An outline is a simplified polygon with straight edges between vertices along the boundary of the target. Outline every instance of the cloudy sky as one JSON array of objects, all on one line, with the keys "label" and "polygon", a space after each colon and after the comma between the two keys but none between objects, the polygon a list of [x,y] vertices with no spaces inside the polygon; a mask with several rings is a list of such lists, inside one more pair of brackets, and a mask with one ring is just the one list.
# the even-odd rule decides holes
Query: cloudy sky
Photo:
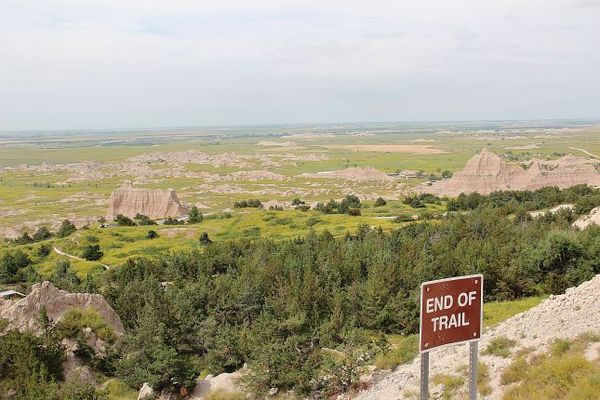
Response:
[{"label": "cloudy sky", "polygon": [[219,0],[0,0],[0,130],[103,128],[317,122],[516,119],[600,117],[600,0],[493,0],[353,1]]}]

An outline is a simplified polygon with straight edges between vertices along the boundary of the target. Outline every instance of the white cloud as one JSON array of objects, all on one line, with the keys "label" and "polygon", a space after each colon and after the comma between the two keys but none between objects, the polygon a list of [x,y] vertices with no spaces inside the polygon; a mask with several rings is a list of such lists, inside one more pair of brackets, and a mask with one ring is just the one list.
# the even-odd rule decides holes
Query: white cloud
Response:
[{"label": "white cloud", "polygon": [[91,128],[114,127],[321,121],[572,117],[595,116],[600,104],[600,51],[596,42],[600,34],[600,9],[578,0],[480,1],[475,0],[397,1],[247,1],[139,0],[3,0],[0,4],[0,129]]}]

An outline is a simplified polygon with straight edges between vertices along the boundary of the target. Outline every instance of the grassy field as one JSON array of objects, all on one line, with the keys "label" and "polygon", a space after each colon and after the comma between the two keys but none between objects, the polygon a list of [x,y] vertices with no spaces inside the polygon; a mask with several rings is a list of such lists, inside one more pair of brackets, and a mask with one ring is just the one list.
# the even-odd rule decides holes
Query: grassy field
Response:
[{"label": "grassy field", "polygon": [[[62,218],[79,219],[99,218],[105,214],[111,191],[130,180],[139,188],[174,188],[183,201],[202,206],[205,213],[219,212],[231,207],[234,201],[250,198],[285,201],[300,197],[309,202],[324,201],[352,193],[364,198],[379,196],[396,200],[425,179],[396,180],[391,182],[307,177],[302,174],[340,170],[351,167],[372,167],[388,174],[406,169],[438,174],[445,170],[456,171],[462,168],[467,160],[483,147],[498,153],[526,154],[554,158],[563,153],[586,155],[573,147],[600,154],[600,128],[594,127],[516,129],[513,125],[492,129],[486,124],[465,125],[457,124],[422,126],[407,126],[400,124],[364,124],[364,126],[338,125],[315,127],[256,127],[221,129],[110,133],[68,133],[50,136],[0,136],[0,236],[12,235],[42,224],[56,225]],[[203,163],[132,162],[132,157],[160,152],[181,152],[189,150],[196,151],[215,157],[235,157],[230,161],[217,163],[213,159]],[[237,171],[265,171],[281,175],[281,179],[238,179],[230,175]],[[421,150],[428,146],[435,149],[438,154]],[[535,145],[534,149],[517,149],[527,145]],[[399,153],[398,145],[406,149]]]},{"label": "grassy field", "polygon": [[[0,236],[13,236],[25,231],[33,232],[38,226],[45,225],[55,229],[66,217],[81,226],[89,223],[89,229],[67,239],[54,241],[57,247],[76,255],[84,235],[97,235],[104,252],[103,263],[113,266],[136,254],[151,254],[196,244],[199,233],[205,231],[215,240],[265,236],[278,240],[306,234],[311,229],[342,235],[362,224],[389,229],[395,225],[389,218],[399,214],[418,214],[398,200],[425,179],[368,180],[327,178],[303,175],[356,167],[372,167],[382,172],[391,174],[403,169],[418,170],[433,174],[461,169],[471,156],[484,147],[498,153],[511,152],[541,157],[554,158],[563,153],[585,154],[572,148],[580,148],[595,154],[600,154],[600,127],[522,127],[512,124],[463,124],[457,123],[426,126],[398,124],[328,125],[318,127],[300,126],[284,127],[278,126],[196,130],[121,132],[70,132],[54,135],[0,136]],[[208,217],[201,225],[186,227],[157,227],[160,237],[151,241],[143,238],[147,232],[145,227],[97,229],[93,221],[105,215],[111,191],[129,180],[138,188],[174,188],[182,201],[198,205]],[[366,200],[360,217],[320,214],[315,212],[252,210],[230,210],[236,201],[252,198],[267,201],[289,202],[296,197],[312,204],[340,198],[347,194],[355,194]],[[207,160],[196,162],[163,162],[159,156],[146,160],[133,161],[131,157],[168,152],[180,153],[190,150],[206,154]],[[82,274],[98,267],[97,263],[71,261]],[[40,262],[40,270],[47,274],[58,257],[53,254]],[[372,199],[379,195],[389,200],[387,206],[374,209]],[[218,218],[225,210],[230,218]],[[535,147],[519,149],[527,144]],[[235,174],[246,170],[246,175]]]},{"label": "grassy field", "polygon": [[[82,229],[65,238],[52,238],[42,243],[49,243],[61,251],[79,257],[88,237],[97,237],[104,255],[99,262],[113,267],[122,263],[129,257],[140,255],[150,255],[201,246],[198,239],[202,232],[207,232],[212,241],[218,241],[260,237],[267,237],[273,240],[284,240],[306,235],[311,229],[318,233],[326,230],[335,236],[342,236],[349,232],[355,232],[361,224],[388,230],[399,227],[402,223],[397,223],[392,219],[399,214],[417,216],[426,212],[434,213],[443,211],[442,205],[429,205],[424,209],[414,209],[400,201],[393,201],[382,207],[374,207],[372,202],[365,202],[361,216],[351,216],[340,214],[324,214],[312,210],[304,212],[296,210],[275,211],[260,209],[245,209],[227,213],[221,213],[208,216],[201,223],[190,225],[166,225],[123,227],[114,226],[103,228],[97,223],[92,225],[87,229]],[[45,257],[37,256],[36,251],[41,243],[16,246],[10,244],[10,248],[21,248],[31,256],[39,273],[46,276],[51,273],[58,259],[65,257],[54,252]],[[72,267],[82,277],[93,271],[100,271],[104,268],[98,262],[83,261],[70,259]],[[155,230],[160,236],[154,239],[146,239],[149,229]],[[9,245],[0,243],[0,251]]]}]

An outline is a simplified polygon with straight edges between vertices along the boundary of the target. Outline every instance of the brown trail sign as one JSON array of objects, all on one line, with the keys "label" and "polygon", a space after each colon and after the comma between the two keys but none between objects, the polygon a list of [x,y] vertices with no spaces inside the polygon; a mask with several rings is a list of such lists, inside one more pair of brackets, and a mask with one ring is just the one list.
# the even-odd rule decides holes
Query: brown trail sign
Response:
[{"label": "brown trail sign", "polygon": [[477,361],[477,343],[482,333],[483,275],[471,275],[421,283],[420,313],[420,341],[421,363],[421,400],[428,400],[429,351],[437,347],[452,344],[470,342],[470,374],[469,385],[470,399],[476,399]]}]

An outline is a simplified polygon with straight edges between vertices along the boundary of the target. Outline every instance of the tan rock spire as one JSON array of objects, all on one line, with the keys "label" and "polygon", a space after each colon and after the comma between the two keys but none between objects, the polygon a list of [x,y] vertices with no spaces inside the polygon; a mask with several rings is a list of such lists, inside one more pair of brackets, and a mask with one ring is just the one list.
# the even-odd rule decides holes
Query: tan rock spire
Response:
[{"label": "tan rock spire", "polygon": [[167,217],[179,217],[187,215],[188,210],[186,206],[180,202],[176,193],[173,189],[163,190],[134,189],[129,181],[120,188],[113,191],[111,195],[109,208],[106,218],[112,221],[119,213],[132,218],[138,213],[147,216],[152,219],[163,219]]}]

